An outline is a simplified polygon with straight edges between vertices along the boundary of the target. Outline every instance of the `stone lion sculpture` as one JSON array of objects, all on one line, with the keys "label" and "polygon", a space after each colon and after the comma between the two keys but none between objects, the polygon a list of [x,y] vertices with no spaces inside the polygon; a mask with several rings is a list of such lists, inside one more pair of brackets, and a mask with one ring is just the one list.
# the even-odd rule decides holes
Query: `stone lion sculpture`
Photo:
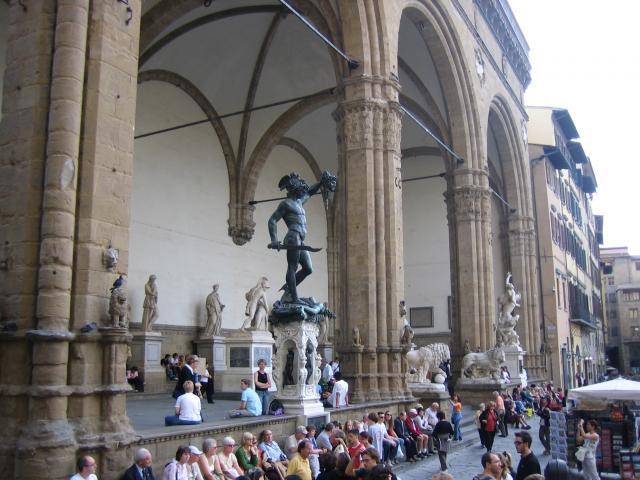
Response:
[{"label": "stone lion sculpture", "polygon": [[114,327],[127,328],[128,326],[129,306],[127,300],[127,294],[125,290],[121,288],[116,288],[112,290],[110,298],[108,313],[111,321],[111,326]]},{"label": "stone lion sculpture", "polygon": [[505,354],[503,348],[494,348],[485,352],[473,353],[469,353],[463,357],[462,366],[462,373],[465,378],[492,378],[496,380],[500,380],[500,367],[505,361]]},{"label": "stone lion sculpture", "polygon": [[443,382],[446,375],[438,366],[443,362],[450,359],[450,353],[449,346],[443,343],[437,343],[415,349],[408,351],[406,357],[408,370],[407,377],[407,381],[414,383],[431,383],[430,378],[432,374],[442,374]]}]

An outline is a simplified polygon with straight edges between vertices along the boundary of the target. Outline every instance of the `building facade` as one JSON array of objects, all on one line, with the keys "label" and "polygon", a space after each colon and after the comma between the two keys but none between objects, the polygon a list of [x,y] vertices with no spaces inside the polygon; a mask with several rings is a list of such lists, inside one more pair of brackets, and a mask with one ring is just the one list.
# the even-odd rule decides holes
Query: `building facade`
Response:
[{"label": "building facade", "polygon": [[549,361],[550,375],[555,385],[570,388],[596,381],[604,370],[603,341],[603,320],[599,247],[602,242],[602,218],[592,214],[591,199],[596,190],[597,184],[590,160],[577,140],[579,136],[568,110],[543,107],[528,107],[529,121],[529,149],[537,217],[543,326],[545,333],[545,352]]},{"label": "building facade", "polygon": [[[534,222],[523,93],[530,80],[527,44],[505,0],[291,1],[292,5],[350,59],[325,44],[279,2],[243,0],[132,0],[127,1],[73,0],[53,2],[0,2],[0,51],[4,54],[0,135],[0,315],[0,407],[7,418],[0,444],[0,478],[67,478],[78,453],[93,452],[105,479],[118,477],[138,439],[127,418],[125,369],[132,333],[141,320],[146,278],[157,275],[160,318],[154,327],[165,338],[164,352],[189,352],[202,327],[204,298],[216,282],[226,307],[222,327],[234,330],[242,325],[246,291],[263,275],[278,287],[284,276],[283,256],[267,250],[269,207],[248,202],[278,196],[277,179],[295,170],[312,183],[326,169],[338,174],[339,187],[334,197],[308,201],[309,245],[327,246],[314,260],[314,273],[302,286],[302,294],[325,299],[338,315],[329,337],[356,400],[406,398],[402,361],[400,300],[414,313],[418,342],[448,341],[457,362],[464,343],[483,350],[494,347],[497,300],[509,270],[522,294],[519,333],[530,378],[545,378]],[[108,318],[109,289],[120,272],[128,273],[131,330],[112,328]],[[105,260],[108,249],[119,251],[117,268]],[[354,349],[353,329],[358,328],[361,345]],[[435,175],[430,184],[415,179]],[[174,127],[205,119],[187,128]]]},{"label": "building facade", "polygon": [[601,252],[602,261],[605,266],[605,276],[606,304],[608,323],[606,349],[609,365],[618,369],[622,375],[640,375],[640,256],[635,256],[630,254],[627,247],[617,247],[615,248],[603,248]]}]

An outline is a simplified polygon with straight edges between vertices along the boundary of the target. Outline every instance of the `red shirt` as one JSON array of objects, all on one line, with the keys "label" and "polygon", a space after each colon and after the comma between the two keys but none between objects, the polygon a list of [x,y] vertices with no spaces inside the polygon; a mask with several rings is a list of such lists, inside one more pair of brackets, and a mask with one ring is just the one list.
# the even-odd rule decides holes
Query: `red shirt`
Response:
[{"label": "red shirt", "polygon": [[488,432],[492,432],[496,430],[497,420],[497,416],[495,412],[493,411],[489,411],[486,417],[486,423],[484,429],[484,430]]},{"label": "red shirt", "polygon": [[355,447],[348,446],[348,452],[350,457],[353,458],[355,457],[354,465],[354,469],[356,469],[360,468],[361,464],[360,458],[359,454],[365,450],[364,445],[363,447],[362,443],[358,442],[358,443]]},{"label": "red shirt", "polygon": [[405,420],[405,422],[409,430],[411,435],[420,435],[420,432],[418,432],[415,424],[413,420],[414,419],[409,416],[407,416]]}]

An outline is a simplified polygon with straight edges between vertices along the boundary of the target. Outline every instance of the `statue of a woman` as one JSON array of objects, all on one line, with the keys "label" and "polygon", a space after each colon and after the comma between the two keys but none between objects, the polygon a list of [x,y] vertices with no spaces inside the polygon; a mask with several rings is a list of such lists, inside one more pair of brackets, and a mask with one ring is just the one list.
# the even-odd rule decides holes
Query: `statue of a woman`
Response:
[{"label": "statue of a woman", "polygon": [[291,385],[295,385],[295,381],[293,377],[294,359],[294,353],[293,349],[289,349],[287,353],[286,362],[284,372],[284,379],[283,384],[284,386]]},{"label": "statue of a woman", "polygon": [[218,292],[219,285],[215,284],[211,293],[207,296],[205,304],[207,316],[207,322],[203,334],[206,337],[216,336],[220,335],[222,316],[222,311],[226,305],[221,304]]},{"label": "statue of a woman", "polygon": [[145,286],[145,296],[143,306],[142,326],[143,330],[147,332],[152,331],[152,327],[159,316],[158,303],[158,291],[156,283],[156,276],[151,274]]}]

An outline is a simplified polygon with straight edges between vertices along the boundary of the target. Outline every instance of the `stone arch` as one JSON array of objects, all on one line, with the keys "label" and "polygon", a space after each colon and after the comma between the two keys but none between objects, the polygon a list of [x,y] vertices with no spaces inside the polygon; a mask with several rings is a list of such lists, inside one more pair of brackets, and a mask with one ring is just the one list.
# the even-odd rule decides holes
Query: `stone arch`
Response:
[{"label": "stone arch", "polygon": [[260,172],[267,160],[274,146],[278,144],[286,132],[296,123],[304,117],[321,107],[329,104],[335,102],[335,97],[332,91],[327,93],[301,101],[291,107],[276,120],[262,136],[252,153],[245,167],[241,182],[242,203],[245,204],[252,200],[255,192]]},{"label": "stone arch", "polygon": [[166,70],[161,70],[160,69],[143,71],[138,74],[138,84],[150,81],[156,81],[168,83],[183,91],[197,104],[209,120],[216,134],[224,155],[228,178],[230,193],[230,198],[234,198],[236,194],[236,158],[231,141],[224,125],[219,118],[219,115],[215,108],[202,92],[191,82],[184,77],[176,73]]}]

